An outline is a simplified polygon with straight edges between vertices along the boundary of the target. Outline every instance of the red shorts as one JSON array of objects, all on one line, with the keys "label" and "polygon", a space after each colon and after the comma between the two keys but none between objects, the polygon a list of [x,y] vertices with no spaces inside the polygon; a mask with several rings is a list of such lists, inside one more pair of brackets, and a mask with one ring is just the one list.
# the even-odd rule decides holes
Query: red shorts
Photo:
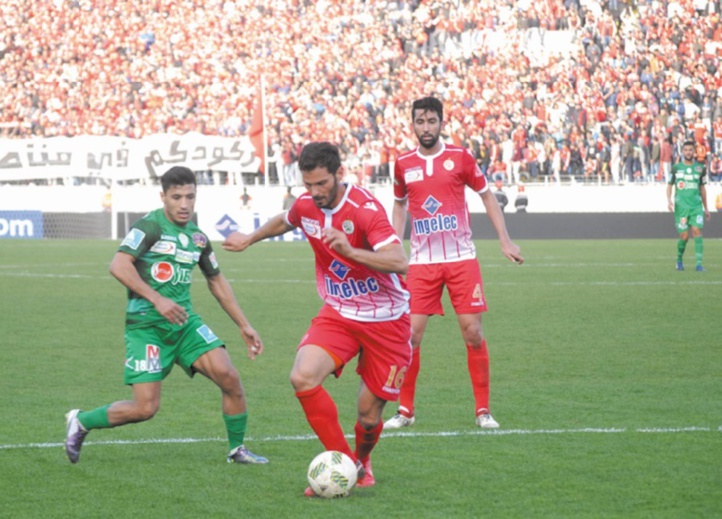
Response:
[{"label": "red shorts", "polygon": [[448,290],[450,299],[456,314],[473,314],[487,311],[487,306],[483,291],[483,283],[479,263],[475,258],[456,262],[444,263],[410,265],[406,280],[408,288],[411,294],[410,308],[412,314],[435,315],[444,315],[442,303],[442,296],[444,285]]},{"label": "red shorts", "polygon": [[398,401],[401,386],[411,360],[410,327],[410,319],[407,314],[396,320],[379,322],[361,322],[344,318],[329,306],[323,306],[317,316],[313,319],[309,328],[300,343],[299,348],[310,344],[319,346],[328,351],[333,357],[341,360],[343,364],[336,371],[336,377],[340,376],[343,366],[359,355],[356,371],[373,394],[383,400]]}]

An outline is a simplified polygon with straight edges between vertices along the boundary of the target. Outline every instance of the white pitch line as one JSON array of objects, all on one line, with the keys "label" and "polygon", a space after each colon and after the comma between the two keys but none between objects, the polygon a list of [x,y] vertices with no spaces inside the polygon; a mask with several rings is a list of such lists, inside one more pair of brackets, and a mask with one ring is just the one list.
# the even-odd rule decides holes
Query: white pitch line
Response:
[{"label": "white pitch line", "polygon": [[[702,285],[707,286],[722,285],[722,280],[707,280],[699,279],[697,280],[662,281],[631,281],[627,282],[611,281],[578,281],[570,282],[560,281],[538,282],[531,281],[517,282],[497,281],[493,285],[504,286],[561,286],[604,286],[615,287],[638,286],[679,286]],[[16,272],[0,272],[0,277],[36,278],[51,279],[87,279],[114,280],[110,275],[95,276],[79,274],[63,274]],[[233,283],[260,284],[315,284],[315,280],[309,279],[237,279],[231,277],[227,279]]]},{"label": "white pitch line", "polygon": [[[688,427],[650,428],[589,428],[567,429],[511,429],[427,432],[389,432],[381,434],[384,438],[445,437],[489,436],[532,435],[594,434],[618,434],[622,433],[659,434],[691,433],[700,432],[722,432],[722,426],[717,428],[707,427],[690,426]],[[131,445],[154,444],[177,444],[219,442],[226,442],[227,438],[169,438],[125,440],[86,441],[83,445]],[[260,438],[246,437],[248,441],[259,442],[309,441],[318,439],[315,435],[296,435],[294,436],[269,436]],[[21,449],[36,449],[55,448],[65,446],[62,442],[42,443],[0,444],[0,450]],[[354,435],[346,435],[347,438],[353,439]]]}]

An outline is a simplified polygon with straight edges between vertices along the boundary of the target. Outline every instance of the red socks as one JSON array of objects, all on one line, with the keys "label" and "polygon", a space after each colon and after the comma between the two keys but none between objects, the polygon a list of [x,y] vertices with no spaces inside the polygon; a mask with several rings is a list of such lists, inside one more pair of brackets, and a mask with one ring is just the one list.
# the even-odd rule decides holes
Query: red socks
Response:
[{"label": "red socks", "polygon": [[483,338],[480,348],[473,348],[467,344],[467,363],[472,385],[476,408],[476,414],[479,415],[481,411],[488,412],[489,408],[489,358],[486,340]]},{"label": "red socks", "polygon": [[304,411],[308,422],[326,450],[335,450],[343,453],[354,459],[354,455],[351,450],[349,444],[344,435],[338,419],[338,413],[337,408],[332,398],[321,385],[309,390],[295,393]]},{"label": "red socks", "polygon": [[406,373],[400,393],[399,406],[399,412],[403,415],[409,418],[414,416],[414,408],[415,392],[417,380],[420,369],[420,348],[416,348],[412,350],[412,358],[411,363]]},{"label": "red socks", "polygon": [[364,463],[367,460],[371,452],[377,443],[383,429],[383,421],[379,422],[376,427],[368,431],[364,429],[358,421],[357,421],[355,426],[356,458]]}]

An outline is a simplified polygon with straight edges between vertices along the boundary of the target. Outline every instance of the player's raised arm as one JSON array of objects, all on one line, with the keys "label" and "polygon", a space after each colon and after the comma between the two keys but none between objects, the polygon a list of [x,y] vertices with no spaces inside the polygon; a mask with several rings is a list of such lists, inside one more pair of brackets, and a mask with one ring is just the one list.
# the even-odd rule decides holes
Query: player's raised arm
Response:
[{"label": "player's raised arm", "polygon": [[241,252],[253,244],[264,239],[277,236],[285,233],[295,228],[287,222],[285,218],[285,213],[280,213],[272,218],[262,226],[249,234],[237,232],[231,233],[221,245],[225,250],[235,252]]}]

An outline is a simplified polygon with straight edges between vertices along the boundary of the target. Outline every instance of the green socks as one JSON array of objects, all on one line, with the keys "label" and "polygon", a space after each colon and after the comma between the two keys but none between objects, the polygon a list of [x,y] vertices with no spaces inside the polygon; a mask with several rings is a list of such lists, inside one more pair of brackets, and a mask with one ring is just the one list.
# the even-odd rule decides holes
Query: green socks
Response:
[{"label": "green socks", "polygon": [[687,240],[678,239],[677,252],[678,252],[677,257],[677,261],[682,261],[683,255],[685,251],[687,243]]},{"label": "green socks", "polygon": [[107,428],[111,427],[109,423],[108,414],[107,412],[111,404],[104,406],[85,412],[82,411],[78,413],[77,418],[80,423],[86,430]]},{"label": "green socks", "polygon": [[228,436],[230,451],[243,444],[247,427],[248,412],[242,413],[242,414],[230,416],[223,413],[223,417],[226,427]]},{"label": "green socks", "polygon": [[699,236],[694,238],[695,255],[696,261],[696,265],[702,265],[703,253],[703,237]]}]

